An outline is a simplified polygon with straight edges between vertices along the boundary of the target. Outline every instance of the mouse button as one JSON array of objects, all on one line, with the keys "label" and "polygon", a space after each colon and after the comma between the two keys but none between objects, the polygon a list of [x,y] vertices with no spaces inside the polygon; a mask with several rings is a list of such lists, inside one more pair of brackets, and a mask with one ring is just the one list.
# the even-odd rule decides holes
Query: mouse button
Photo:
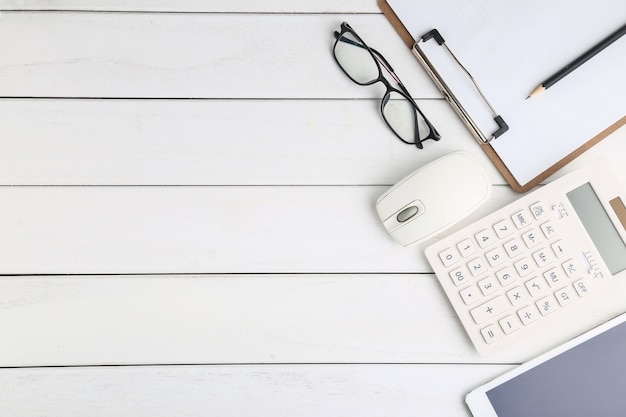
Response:
[{"label": "mouse button", "polygon": [[466,214],[471,211],[488,198],[491,193],[492,186],[488,178],[480,166],[475,163],[468,163],[464,168],[465,175],[458,181],[453,189],[456,196],[458,210]]},{"label": "mouse button", "polygon": [[450,176],[443,180],[439,181],[439,186],[436,190],[424,197],[424,205],[429,209],[428,221],[434,230],[445,227],[447,225],[455,222],[471,211],[477,205],[477,201],[482,201],[484,194],[482,190],[477,193],[477,187],[467,181],[464,176],[459,175],[458,179]]},{"label": "mouse button", "polygon": [[418,214],[419,210],[417,206],[410,206],[400,212],[396,217],[397,221],[401,223],[403,223],[409,220]]},{"label": "mouse button", "polygon": [[473,206],[478,204],[484,201],[491,193],[491,184],[479,178],[475,178],[465,182],[465,195],[467,195],[468,204]]},{"label": "mouse button", "polygon": [[471,156],[465,151],[458,151],[444,156],[432,162],[422,169],[422,177],[419,181],[426,182],[431,182],[435,183],[442,180],[445,181],[451,177],[457,177],[458,175],[462,175],[469,165],[474,165],[474,162]]},{"label": "mouse button", "polygon": [[391,232],[392,237],[404,246],[409,246],[419,242],[432,233],[432,223],[431,221],[432,213],[428,213],[422,212],[423,216],[418,216],[402,224],[402,226],[397,228]]},{"label": "mouse button", "polygon": [[444,203],[457,205],[459,210],[464,210],[463,206],[474,207],[477,201],[481,201],[489,195],[491,190],[491,184],[488,178],[476,160],[464,152],[458,152],[447,157],[447,163],[439,165],[440,170],[437,174],[437,191],[431,195],[437,199],[439,204],[444,204]]},{"label": "mouse button", "polygon": [[405,179],[392,187],[379,198],[376,203],[376,208],[380,218],[383,222],[390,217],[394,217],[402,210],[411,204],[411,201],[415,199],[411,184]]},{"label": "mouse button", "polygon": [[414,200],[399,209],[383,220],[383,223],[386,229],[391,233],[398,229],[411,223],[422,215],[425,211],[424,204],[419,200]]}]

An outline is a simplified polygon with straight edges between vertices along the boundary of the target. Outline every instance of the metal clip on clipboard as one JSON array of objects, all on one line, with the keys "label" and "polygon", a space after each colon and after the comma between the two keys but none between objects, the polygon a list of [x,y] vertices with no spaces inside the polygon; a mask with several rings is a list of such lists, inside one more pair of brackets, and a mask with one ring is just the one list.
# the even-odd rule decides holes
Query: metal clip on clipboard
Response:
[{"label": "metal clip on clipboard", "polygon": [[[469,71],[465,68],[448,47],[445,43],[445,41],[437,29],[433,29],[421,37],[414,45],[412,49],[413,53],[441,92],[480,144],[486,144],[505,133],[509,128],[505,121],[494,109],[487,99]],[[454,94],[448,86],[442,77],[429,60],[424,51],[419,45],[431,39],[433,39],[440,45],[442,45],[471,81],[482,99],[489,109],[498,128],[492,134],[485,134]]]}]

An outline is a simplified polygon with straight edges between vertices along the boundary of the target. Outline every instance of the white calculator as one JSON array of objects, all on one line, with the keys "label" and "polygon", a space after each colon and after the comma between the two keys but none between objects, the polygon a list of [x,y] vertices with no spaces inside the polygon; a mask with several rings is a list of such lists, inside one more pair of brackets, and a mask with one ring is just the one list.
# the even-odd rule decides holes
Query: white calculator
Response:
[{"label": "white calculator", "polygon": [[599,160],[536,190],[426,248],[425,254],[476,349],[483,355],[515,346],[528,353],[538,353],[579,334],[615,315],[626,310],[626,195],[620,182],[603,161]]}]

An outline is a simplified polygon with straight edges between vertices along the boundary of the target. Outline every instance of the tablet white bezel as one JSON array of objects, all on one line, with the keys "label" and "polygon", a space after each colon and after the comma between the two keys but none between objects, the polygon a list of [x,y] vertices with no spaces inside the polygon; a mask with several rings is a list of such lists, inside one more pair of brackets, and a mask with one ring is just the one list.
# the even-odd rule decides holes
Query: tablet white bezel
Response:
[{"label": "tablet white bezel", "polygon": [[468,393],[465,400],[468,407],[474,417],[504,417],[497,414],[487,396],[487,392],[496,387],[516,377],[541,364],[549,361],[553,358],[594,337],[626,321],[626,313],[624,313],[588,331],[537,357],[496,378],[485,384],[480,386]]}]

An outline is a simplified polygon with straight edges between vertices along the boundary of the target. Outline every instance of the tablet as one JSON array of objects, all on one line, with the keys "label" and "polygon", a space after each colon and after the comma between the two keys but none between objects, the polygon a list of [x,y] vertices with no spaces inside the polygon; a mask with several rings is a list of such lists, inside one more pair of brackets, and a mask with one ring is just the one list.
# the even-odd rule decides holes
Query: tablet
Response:
[{"label": "tablet", "polygon": [[530,416],[553,417],[613,417],[626,415],[626,313],[611,320],[516,368],[469,393],[465,400],[474,417],[526,417]]}]

